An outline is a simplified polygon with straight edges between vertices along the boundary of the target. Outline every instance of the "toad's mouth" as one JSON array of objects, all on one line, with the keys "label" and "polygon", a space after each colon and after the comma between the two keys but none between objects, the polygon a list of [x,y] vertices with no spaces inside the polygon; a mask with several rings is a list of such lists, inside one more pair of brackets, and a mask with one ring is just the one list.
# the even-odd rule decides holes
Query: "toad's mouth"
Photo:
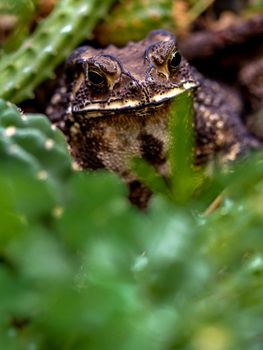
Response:
[{"label": "toad's mouth", "polygon": [[146,101],[128,100],[122,99],[124,100],[102,101],[94,101],[82,108],[80,108],[77,106],[70,107],[70,109],[66,112],[76,114],[86,114],[90,117],[96,117],[104,115],[118,112],[122,111],[126,112],[130,110],[136,110],[145,109],[160,105],[183,93],[187,91],[192,90],[198,86],[197,81],[188,81],[180,84],[168,90],[163,93],[156,94],[149,98],[149,101],[145,102]]}]

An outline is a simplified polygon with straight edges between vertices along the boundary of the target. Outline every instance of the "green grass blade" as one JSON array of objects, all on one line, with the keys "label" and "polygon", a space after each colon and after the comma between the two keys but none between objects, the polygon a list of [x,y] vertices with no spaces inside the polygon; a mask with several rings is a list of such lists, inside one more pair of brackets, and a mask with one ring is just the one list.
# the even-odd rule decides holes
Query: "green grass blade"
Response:
[{"label": "green grass blade", "polygon": [[171,183],[173,196],[176,202],[181,203],[179,202],[185,203],[192,194],[195,187],[196,177],[193,166],[194,158],[194,142],[193,119],[193,102],[191,93],[185,92],[177,97],[172,103],[170,116],[169,117],[169,133],[170,137],[169,158],[171,173]]}]

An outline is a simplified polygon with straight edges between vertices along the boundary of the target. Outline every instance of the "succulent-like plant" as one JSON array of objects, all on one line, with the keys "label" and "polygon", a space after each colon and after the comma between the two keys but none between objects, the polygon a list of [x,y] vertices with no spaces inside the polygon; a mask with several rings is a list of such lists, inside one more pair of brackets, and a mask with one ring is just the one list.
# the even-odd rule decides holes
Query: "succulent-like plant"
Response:
[{"label": "succulent-like plant", "polygon": [[32,115],[28,114],[24,114],[13,105],[0,99],[0,160],[2,171],[6,171],[15,164],[20,164],[21,168],[26,169],[41,180],[46,180],[57,184],[70,175],[71,171],[71,161],[64,138],[60,131],[51,125],[46,116],[36,114]]},{"label": "succulent-like plant", "polygon": [[34,88],[42,81],[53,76],[55,67],[85,38],[89,36],[98,19],[103,17],[114,0],[97,1],[93,0],[62,0],[57,5],[49,17],[39,24],[37,29],[22,45],[16,52],[6,55],[1,59],[0,66],[0,97],[15,103],[21,102],[24,99],[32,97]]}]

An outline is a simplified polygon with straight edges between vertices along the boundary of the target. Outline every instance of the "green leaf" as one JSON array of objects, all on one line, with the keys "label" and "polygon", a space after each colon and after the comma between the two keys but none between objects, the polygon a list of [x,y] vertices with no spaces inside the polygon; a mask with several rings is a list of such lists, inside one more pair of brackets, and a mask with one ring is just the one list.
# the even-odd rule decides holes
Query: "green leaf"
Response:
[{"label": "green leaf", "polygon": [[193,110],[193,102],[191,93],[185,92],[174,99],[171,105],[171,111],[169,115],[169,130],[170,144],[168,157],[171,170],[171,190],[175,200],[179,203],[185,203],[190,197],[195,189],[194,184],[195,175],[193,167],[194,159],[194,151]]},{"label": "green leaf", "polygon": [[165,181],[158,173],[153,166],[144,160],[140,158],[134,158],[131,162],[131,168],[138,178],[140,180],[154,193],[158,194],[163,194],[169,197],[170,193],[168,185]]}]

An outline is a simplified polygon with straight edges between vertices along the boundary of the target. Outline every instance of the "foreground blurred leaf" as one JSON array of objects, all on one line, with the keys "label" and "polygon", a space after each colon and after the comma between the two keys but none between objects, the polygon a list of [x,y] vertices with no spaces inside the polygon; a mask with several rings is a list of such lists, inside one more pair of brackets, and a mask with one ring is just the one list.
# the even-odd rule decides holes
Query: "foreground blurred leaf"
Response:
[{"label": "foreground blurred leaf", "polygon": [[[194,189],[191,180],[193,172],[191,162],[181,157],[181,152],[192,152],[192,136],[186,127],[189,120],[184,113],[188,106],[180,108],[182,121],[171,127],[175,138],[179,130],[191,140],[175,139],[175,144],[182,149],[170,150],[176,181],[184,173],[184,179],[189,181],[189,187],[179,181],[173,185],[175,189],[174,195],[181,194],[180,201],[172,200],[162,192],[155,195],[146,213],[141,213],[128,203],[126,186],[115,176],[106,172],[72,172],[65,144],[43,116],[21,116],[15,108],[1,101],[0,106],[0,192],[0,344],[3,349],[116,349],[133,350],[210,349],[262,350],[263,300],[263,216],[263,179],[262,154],[231,167],[231,172],[211,175],[210,186],[214,193],[225,186],[227,190],[221,205],[213,214],[204,216],[196,209],[205,205],[207,197],[202,186],[194,201],[190,200]],[[50,176],[35,176],[44,167]],[[19,147],[19,152],[10,152],[10,147],[15,144]],[[56,143],[44,142],[51,138]]]}]

